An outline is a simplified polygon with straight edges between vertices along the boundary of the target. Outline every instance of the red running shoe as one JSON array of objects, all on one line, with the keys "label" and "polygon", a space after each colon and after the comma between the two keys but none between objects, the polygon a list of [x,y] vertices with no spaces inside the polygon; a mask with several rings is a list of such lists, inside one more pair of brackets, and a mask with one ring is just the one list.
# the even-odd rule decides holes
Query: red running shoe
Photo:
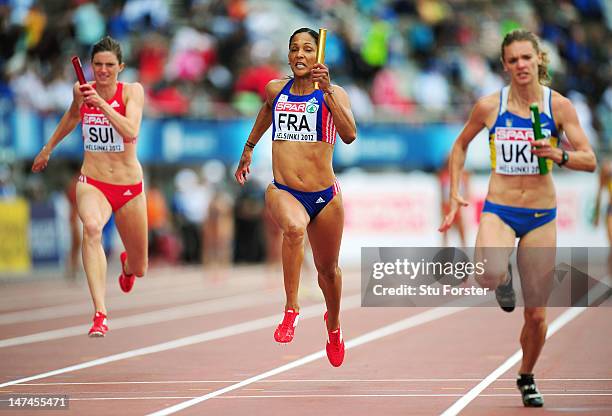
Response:
[{"label": "red running shoe", "polygon": [[135,274],[126,274],[124,266],[127,259],[127,254],[125,251],[120,254],[120,258],[122,267],[122,272],[119,277],[119,283],[122,290],[126,293],[130,292],[133,287],[135,280]]},{"label": "red running shoe", "polygon": [[299,313],[294,311],[293,309],[289,309],[284,312],[284,317],[281,323],[279,324],[274,333],[274,338],[277,342],[282,343],[288,343],[293,340],[295,327],[297,326],[299,318]]},{"label": "red running shoe", "polygon": [[[331,331],[327,330],[328,334],[326,346],[326,351],[328,359],[332,366],[337,367],[341,366],[343,362],[345,354],[345,346],[342,334],[341,328]],[[328,313],[326,312],[324,316],[324,320],[327,321],[327,317]]]},{"label": "red running shoe", "polygon": [[106,332],[108,331],[107,320],[107,316],[100,312],[96,312],[93,319],[93,324],[88,333],[89,337],[104,337]]}]

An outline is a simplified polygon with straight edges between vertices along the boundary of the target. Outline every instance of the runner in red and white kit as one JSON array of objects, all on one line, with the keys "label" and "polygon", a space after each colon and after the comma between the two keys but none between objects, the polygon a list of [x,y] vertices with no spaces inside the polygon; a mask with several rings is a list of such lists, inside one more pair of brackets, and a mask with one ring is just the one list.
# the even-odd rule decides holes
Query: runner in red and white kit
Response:
[{"label": "runner in red and white kit", "polygon": [[121,254],[122,272],[118,279],[122,290],[128,293],[132,288],[136,276],[141,277],[145,274],[148,262],[146,201],[143,191],[143,170],[136,156],[136,144],[142,118],[144,99],[143,87],[138,83],[118,83],[118,75],[124,68],[120,44],[110,37],[105,37],[92,47],[93,82],[83,85],[75,84],[73,91],[73,102],[62,118],[51,138],[35,158],[32,168],[33,173],[45,169],[54,148],[81,122],[83,130],[84,158],[76,191],[78,213],[83,223],[83,242],[82,247],[83,263],[95,309],[94,322],[88,336],[97,337],[104,336],[108,329],[106,317],[105,290],[107,263],[101,240],[102,229],[114,211],[117,228],[125,248]]}]

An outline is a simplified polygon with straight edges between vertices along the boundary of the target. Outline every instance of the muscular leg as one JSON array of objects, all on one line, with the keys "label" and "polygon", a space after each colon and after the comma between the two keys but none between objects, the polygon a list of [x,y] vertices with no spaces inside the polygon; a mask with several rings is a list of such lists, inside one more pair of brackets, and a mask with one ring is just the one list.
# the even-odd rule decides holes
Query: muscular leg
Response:
[{"label": "muscular leg", "polygon": [[608,265],[608,273],[609,279],[612,279],[612,215],[608,214],[606,216],[606,223],[609,246]]},{"label": "muscular leg", "polygon": [[338,263],[338,259],[344,223],[344,215],[341,194],[337,194],[332,200],[308,226],[308,234],[312,249],[314,261],[318,276],[318,282],[324,296],[328,313],[327,326],[328,330],[336,330],[339,326],[339,315],[342,285],[342,275]]},{"label": "muscular leg", "polygon": [[496,215],[491,213],[486,212],[481,215],[479,228],[476,240],[475,257],[475,262],[479,262],[486,259],[485,273],[481,275],[476,275],[475,279],[481,286],[493,290],[499,285],[504,283],[506,279],[508,263],[508,259],[514,248],[515,232]]},{"label": "muscular leg", "polygon": [[78,216],[78,212],[75,206],[70,206],[69,223],[71,239],[71,243],[67,267],[67,276],[71,279],[75,279],[79,268],[79,257],[82,243],[80,222]]},{"label": "muscular leg", "polygon": [[466,247],[466,235],[463,216],[460,216],[457,220],[456,225],[458,233],[459,233],[460,243],[462,247]]},{"label": "muscular leg", "polygon": [[304,207],[289,192],[277,189],[275,186],[271,185],[266,189],[266,206],[273,219],[281,229],[282,235],[282,247],[281,251],[286,299],[285,310],[292,309],[299,313],[298,291],[301,267],[304,255],[304,236],[306,228],[310,219]]},{"label": "muscular leg", "polygon": [[147,224],[146,201],[144,193],[142,193],[128,202],[115,213],[115,222],[118,231],[127,253],[127,260],[125,266],[125,272],[128,274],[134,274],[140,278],[145,275],[148,265],[148,237]]},{"label": "muscular leg", "polygon": [[87,278],[90,291],[94,305],[95,311],[106,314],[105,300],[105,290],[107,263],[101,240],[102,230],[107,221],[109,220],[112,210],[110,205],[102,193],[96,188],[91,185],[79,182],[76,187],[77,205],[79,215],[83,224],[83,230],[82,253],[83,265]]},{"label": "muscular leg", "polygon": [[612,244],[612,215],[606,215],[606,224],[608,240],[610,244],[611,246]]},{"label": "muscular leg", "polygon": [[552,285],[553,273],[555,262],[556,232],[556,221],[552,221],[524,235],[519,244],[518,263],[525,304],[524,316],[525,320],[521,333],[520,339],[523,352],[523,356],[519,374],[532,373],[536,362],[544,345],[547,331],[546,316],[546,305]]}]

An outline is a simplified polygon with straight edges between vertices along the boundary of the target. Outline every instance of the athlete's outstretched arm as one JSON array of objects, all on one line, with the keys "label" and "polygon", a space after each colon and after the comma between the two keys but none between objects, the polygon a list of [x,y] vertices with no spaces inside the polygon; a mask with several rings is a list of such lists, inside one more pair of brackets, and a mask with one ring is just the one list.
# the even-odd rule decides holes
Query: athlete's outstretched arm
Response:
[{"label": "athlete's outstretched arm", "polygon": [[486,125],[486,118],[496,107],[496,101],[489,96],[479,100],[475,105],[466,124],[454,143],[449,161],[451,187],[450,185],[450,209],[439,228],[439,232],[446,232],[453,223],[457,212],[460,207],[467,206],[468,202],[459,193],[459,184],[463,175],[463,170],[468,147],[470,143],[475,137]]},{"label": "athlete's outstretched arm", "polygon": [[247,180],[247,176],[250,172],[250,166],[252,159],[253,149],[270,126],[272,122],[272,108],[274,100],[282,88],[282,81],[276,80],[271,80],[266,86],[266,99],[259,111],[242,153],[239,164],[235,173],[235,178],[240,185],[244,185]]},{"label": "athlete's outstretched arm", "polygon": [[330,108],[335,126],[340,137],[346,144],[352,143],[356,138],[357,130],[348,95],[342,87],[335,85],[331,85],[328,68],[323,64],[318,63],[313,66],[312,73],[312,80],[319,83],[319,87],[325,94],[325,101]]},{"label": "athlete's outstretched arm", "polygon": [[[555,119],[559,122],[560,130],[564,131],[574,150],[567,151],[568,156],[568,160],[563,166],[573,170],[579,170],[593,172],[597,166],[596,158],[585,133],[580,124],[576,110],[570,100],[557,93],[553,103],[553,110]],[[538,140],[533,143],[537,148],[531,152],[539,157],[547,157],[558,163],[562,162],[563,150],[557,147],[552,147],[548,140]]]},{"label": "athlete's outstretched arm", "polygon": [[594,214],[592,220],[594,226],[598,226],[599,222],[599,217],[600,217],[599,213],[601,204],[602,194],[609,180],[610,171],[609,164],[604,162],[601,166],[599,177],[599,184],[594,210]]},{"label": "athlete's outstretched arm", "polygon": [[31,170],[36,173],[45,169],[49,159],[53,150],[69,133],[73,131],[80,121],[80,106],[82,101],[82,97],[79,88],[79,84],[75,83],[73,90],[73,99],[71,105],[64,114],[54,132],[48,142],[43,147],[35,158]]},{"label": "athlete's outstretched arm", "polygon": [[124,139],[132,139],[138,136],[141,123],[144,104],[144,89],[140,83],[134,83],[130,84],[125,84],[126,92],[126,116],[120,114],[108,103],[104,100],[90,84],[82,87],[84,102],[99,109],[107,118],[111,124]]}]

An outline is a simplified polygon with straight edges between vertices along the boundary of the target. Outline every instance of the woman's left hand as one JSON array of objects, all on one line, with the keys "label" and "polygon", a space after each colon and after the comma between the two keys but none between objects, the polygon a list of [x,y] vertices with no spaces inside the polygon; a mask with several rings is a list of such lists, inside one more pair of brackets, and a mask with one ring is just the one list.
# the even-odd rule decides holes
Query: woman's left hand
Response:
[{"label": "woman's left hand", "polygon": [[553,147],[549,139],[531,140],[531,150],[532,154],[538,157],[548,158],[552,160],[557,163],[560,163],[562,156],[562,149],[555,147]]},{"label": "woman's left hand", "polygon": [[318,81],[319,85],[319,89],[325,92],[331,92],[332,88],[330,79],[329,70],[324,64],[316,63],[313,67],[311,71],[311,78],[313,83]]}]

